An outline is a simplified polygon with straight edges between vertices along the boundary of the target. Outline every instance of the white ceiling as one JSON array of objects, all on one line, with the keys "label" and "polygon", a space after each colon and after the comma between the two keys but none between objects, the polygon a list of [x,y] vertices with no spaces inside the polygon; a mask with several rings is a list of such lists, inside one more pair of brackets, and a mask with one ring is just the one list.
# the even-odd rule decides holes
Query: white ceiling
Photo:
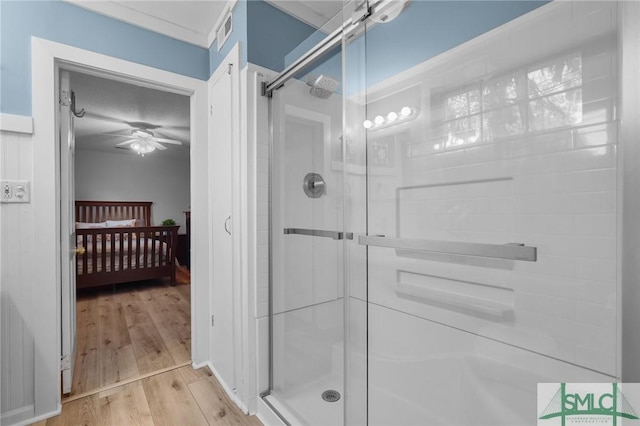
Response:
[{"label": "white ceiling", "polygon": [[215,35],[214,30],[218,19],[225,10],[228,1],[220,0],[156,0],[152,1],[140,0],[64,0],[70,3],[97,13],[104,15],[196,45],[207,48],[212,44]]},{"label": "white ceiling", "polygon": [[[70,3],[89,10],[184,41],[206,48],[210,47],[215,38],[215,32],[228,8],[233,6],[237,0],[64,0]],[[343,0],[264,0],[267,2],[293,16],[317,28],[321,27],[342,8]]]},{"label": "white ceiling", "polygon": [[85,110],[85,116],[74,120],[76,140],[76,148],[80,150],[94,150],[115,153],[119,152],[135,155],[133,151],[126,146],[119,148],[115,145],[130,139],[131,133],[135,128],[146,128],[152,131],[157,137],[181,141],[183,145],[166,144],[167,151],[158,150],[148,155],[159,156],[172,156],[189,155],[190,135],[190,101],[189,97],[133,85],[75,72],[71,74],[71,87],[76,97],[76,111]]}]

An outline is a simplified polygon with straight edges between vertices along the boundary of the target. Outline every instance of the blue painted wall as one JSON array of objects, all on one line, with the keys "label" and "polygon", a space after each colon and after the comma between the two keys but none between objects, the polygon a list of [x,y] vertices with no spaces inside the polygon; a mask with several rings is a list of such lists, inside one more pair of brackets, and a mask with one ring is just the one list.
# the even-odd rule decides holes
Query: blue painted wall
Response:
[{"label": "blue painted wall", "polygon": [[312,48],[319,43],[330,34],[320,29],[318,29],[311,34],[299,44],[286,54],[284,59],[285,67],[288,66]]},{"label": "blue painted wall", "polygon": [[282,71],[284,67],[284,57],[292,49],[297,46],[316,29],[290,16],[262,0],[238,0],[232,12],[233,27],[232,32],[222,49],[218,52],[216,42],[209,48],[209,72],[210,76],[217,69],[231,49],[237,42],[241,42],[241,68],[248,62],[276,71]]},{"label": "blue painted wall", "polygon": [[[212,74],[236,42],[240,42],[242,67],[249,62],[277,71],[281,70],[311,46],[311,41],[323,37],[314,28],[293,18],[261,0],[239,0],[233,11],[233,34],[219,53],[215,45],[208,50],[91,12],[59,0],[36,1],[24,0],[0,0],[0,112],[19,115],[31,115],[31,35],[203,80]],[[414,0],[397,19],[389,23],[377,26],[368,33],[366,42],[367,64],[367,85],[374,84],[456,46],[542,5],[546,1],[426,1]],[[325,73],[340,78],[341,62],[338,54],[311,72],[315,74]]]},{"label": "blue painted wall", "polygon": [[[300,76],[295,77],[305,81],[309,77],[317,77],[321,75],[325,75],[338,80],[342,81],[342,53],[341,46],[337,46],[333,51],[327,53],[325,57],[311,68],[302,72]],[[321,30],[316,30],[297,46],[286,55],[284,59],[284,63],[285,67],[296,61],[300,57],[328,36],[329,34]],[[342,83],[335,91],[342,94]]]},{"label": "blue painted wall", "polygon": [[[351,93],[376,84],[453,48],[535,9],[549,2],[542,0],[527,1],[523,0],[485,1],[480,0],[462,1],[453,0],[435,1],[413,0],[397,18],[390,22],[373,26],[367,33],[366,40],[362,37],[355,42],[351,42],[347,56],[347,91]],[[340,78],[342,71],[342,58],[335,54],[303,73],[300,79],[306,79],[307,74],[317,75],[322,74]],[[318,30],[285,55],[285,65],[289,65],[328,35]]]},{"label": "blue painted wall", "polygon": [[407,69],[438,55],[535,9],[549,2],[547,1],[475,1],[412,1],[394,21],[374,26],[367,34],[366,52],[367,86],[371,86]]},{"label": "blue painted wall", "polygon": [[275,71],[282,71],[285,66],[285,56],[317,30],[313,27],[302,22],[261,0],[249,0],[247,18],[248,44],[248,59],[251,63],[262,66]]},{"label": "blue painted wall", "polygon": [[239,0],[235,5],[232,11],[232,32],[220,51],[217,50],[217,40],[209,48],[209,76],[212,75],[236,43],[240,41],[241,57],[241,68],[244,68],[247,62],[247,0]]},{"label": "blue painted wall", "polygon": [[31,103],[31,58],[30,37],[34,36],[150,66],[203,80],[208,78],[209,64],[208,50],[97,14],[58,0],[42,1],[13,1],[1,0],[0,9],[0,112],[12,114],[30,116],[32,112]]}]

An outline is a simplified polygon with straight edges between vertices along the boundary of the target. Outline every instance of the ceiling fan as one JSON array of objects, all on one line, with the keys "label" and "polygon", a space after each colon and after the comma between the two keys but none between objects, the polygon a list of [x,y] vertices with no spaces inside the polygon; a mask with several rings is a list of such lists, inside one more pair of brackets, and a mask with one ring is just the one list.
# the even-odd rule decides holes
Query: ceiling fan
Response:
[{"label": "ceiling fan", "polygon": [[142,156],[148,153],[153,152],[155,149],[162,150],[168,149],[162,144],[167,144],[182,145],[182,142],[173,139],[161,138],[155,136],[154,132],[148,129],[142,128],[136,128],[131,131],[131,139],[116,144],[117,147],[129,145],[130,148],[137,153]]},{"label": "ceiling fan", "polygon": [[95,113],[89,111],[85,114],[88,118],[105,122],[110,122],[127,125],[130,128],[111,133],[102,133],[106,136],[122,138],[128,138],[128,139],[115,145],[116,148],[125,149],[130,149],[142,156],[156,150],[167,150],[164,144],[183,145],[183,142],[177,139],[162,137],[167,135],[160,135],[159,132],[165,133],[169,131],[173,130],[178,132],[188,130],[188,126],[174,126],[158,125],[140,121],[127,121]]}]

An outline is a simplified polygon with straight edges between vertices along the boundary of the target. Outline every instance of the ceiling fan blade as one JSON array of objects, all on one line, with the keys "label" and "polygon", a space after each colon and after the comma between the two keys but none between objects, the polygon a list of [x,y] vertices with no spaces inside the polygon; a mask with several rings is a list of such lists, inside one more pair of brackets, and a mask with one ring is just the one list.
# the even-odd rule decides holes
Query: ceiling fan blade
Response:
[{"label": "ceiling fan blade", "polygon": [[155,141],[165,143],[178,145],[182,145],[182,142],[177,140],[162,138],[154,137],[154,139]]},{"label": "ceiling fan blade", "polygon": [[[124,138],[131,138],[131,136],[130,129],[126,129],[124,130],[107,133],[98,133],[94,135],[96,136],[106,136]],[[123,132],[128,132],[128,134],[123,134]]]},{"label": "ceiling fan blade", "polygon": [[132,139],[116,144],[116,146],[120,146],[132,143],[138,141],[138,139]]},{"label": "ceiling fan blade", "polygon": [[157,128],[164,129],[169,130],[169,131],[173,130],[178,131],[188,131],[190,130],[190,126],[178,126],[166,125],[162,125],[164,126],[160,126]]},{"label": "ceiling fan blade", "polygon": [[161,126],[146,122],[140,121],[131,121],[133,122],[126,121],[122,121],[126,124],[132,127],[133,128],[151,130],[161,127]]},{"label": "ceiling fan blade", "polygon": [[154,130],[155,136],[175,140],[179,140],[183,142],[188,141],[190,133],[189,129],[186,129],[186,132],[182,130],[170,130],[165,127]]},{"label": "ceiling fan blade", "polygon": [[149,140],[148,142],[152,145],[156,147],[159,150],[166,150],[167,148],[161,144],[157,142],[154,140]]},{"label": "ceiling fan blade", "polygon": [[122,124],[127,124],[128,126],[128,123],[123,120],[112,117],[107,116],[89,111],[86,111],[85,116],[86,117],[104,121]]}]

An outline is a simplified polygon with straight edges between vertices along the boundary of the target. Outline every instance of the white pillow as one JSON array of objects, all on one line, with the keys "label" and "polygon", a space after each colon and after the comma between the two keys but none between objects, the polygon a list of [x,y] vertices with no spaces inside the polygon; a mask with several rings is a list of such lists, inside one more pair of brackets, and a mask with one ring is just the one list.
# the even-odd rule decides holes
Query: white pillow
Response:
[{"label": "white pillow", "polygon": [[106,225],[106,227],[135,227],[136,225],[137,219],[128,219],[126,220],[107,220]]},{"label": "white pillow", "polygon": [[107,222],[92,223],[82,222],[76,222],[76,229],[89,229],[102,228],[106,228],[107,226]]}]

